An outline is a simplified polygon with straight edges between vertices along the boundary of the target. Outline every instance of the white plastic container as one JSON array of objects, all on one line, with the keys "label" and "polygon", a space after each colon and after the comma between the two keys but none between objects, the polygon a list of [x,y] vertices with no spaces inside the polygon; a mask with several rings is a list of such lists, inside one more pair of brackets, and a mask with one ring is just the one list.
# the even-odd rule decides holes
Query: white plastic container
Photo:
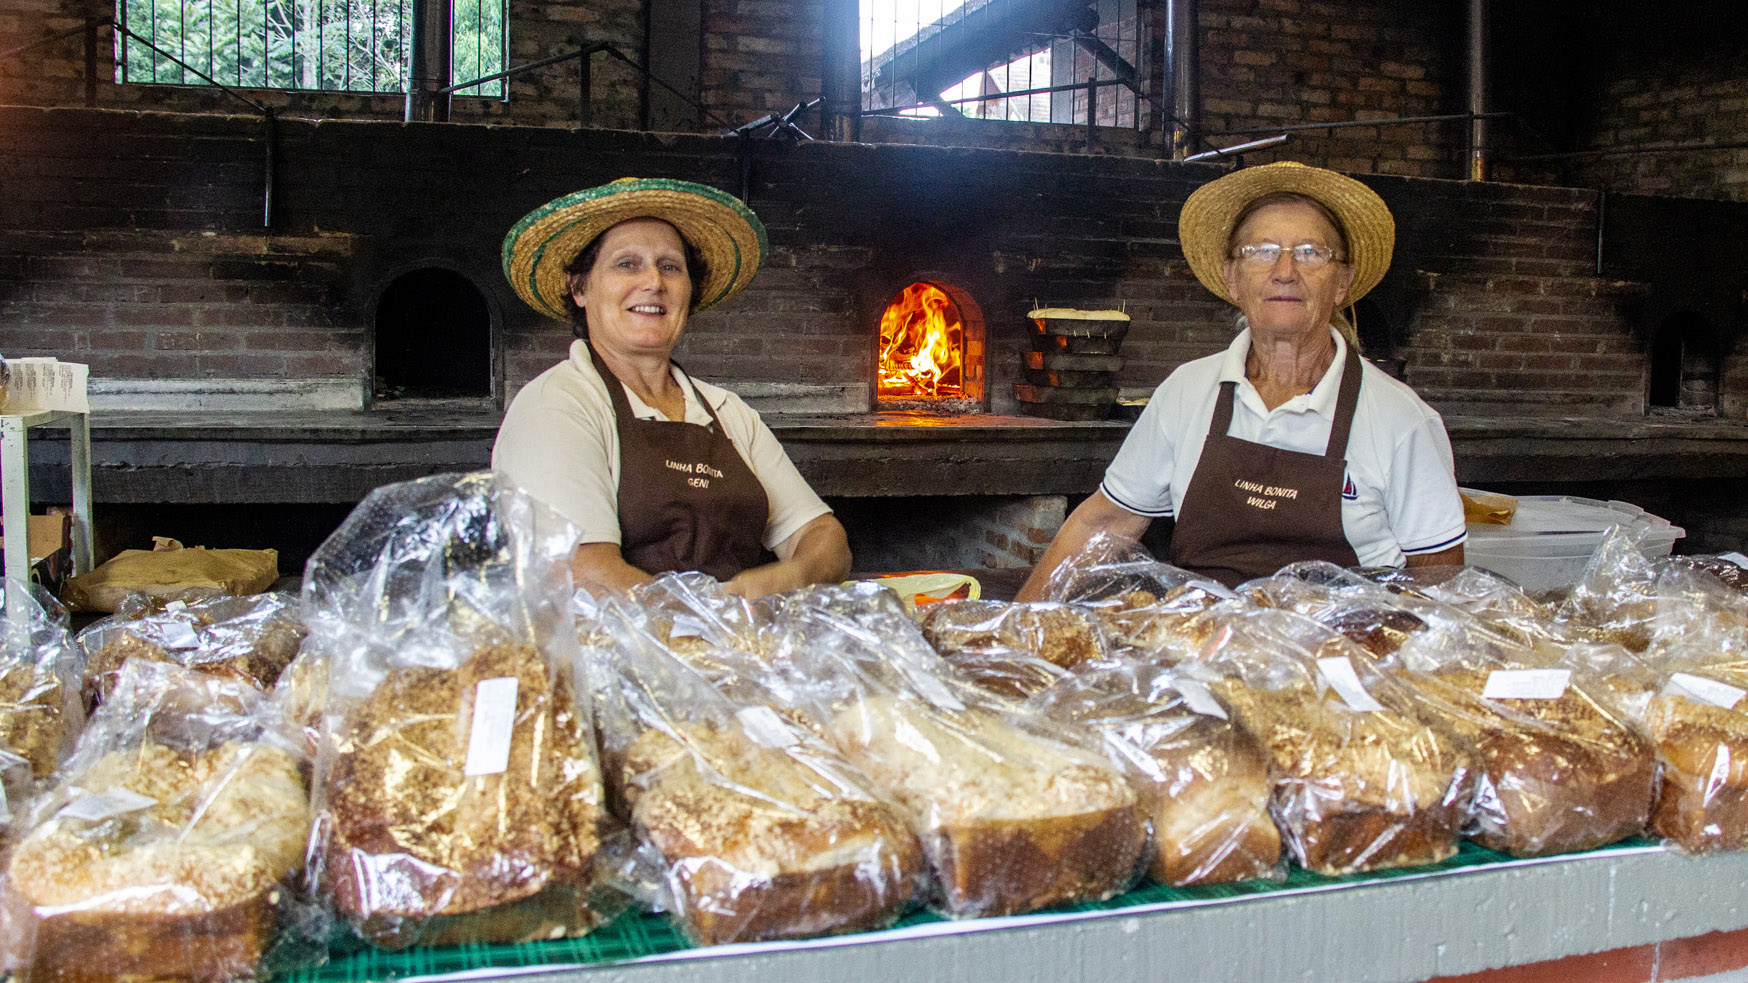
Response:
[{"label": "white plastic container", "polygon": [[1510,525],[1469,524],[1465,553],[1466,563],[1508,576],[1529,591],[1546,590],[1575,583],[1610,525],[1640,527],[1646,531],[1639,545],[1647,557],[1669,556],[1676,539],[1685,536],[1685,530],[1630,503],[1563,496],[1522,496]]}]

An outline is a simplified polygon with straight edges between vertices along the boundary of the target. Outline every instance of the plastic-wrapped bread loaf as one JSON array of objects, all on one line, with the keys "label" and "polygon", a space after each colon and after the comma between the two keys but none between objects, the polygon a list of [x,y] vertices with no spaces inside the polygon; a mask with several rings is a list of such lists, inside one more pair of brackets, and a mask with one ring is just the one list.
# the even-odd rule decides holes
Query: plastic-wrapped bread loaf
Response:
[{"label": "plastic-wrapped bread loaf", "polygon": [[1424,717],[1412,693],[1380,672],[1350,640],[1302,616],[1279,610],[1253,610],[1222,617],[1216,639],[1202,652],[1200,665],[1218,677],[1212,686],[1240,723],[1270,752],[1274,815],[1295,861],[1311,871],[1333,875],[1436,862],[1454,854],[1471,787],[1471,761],[1455,740]]},{"label": "plastic-wrapped bread loaf", "polygon": [[1138,871],[1146,835],[1145,816],[1133,787],[1091,747],[1091,735],[1065,733],[1060,726],[1000,703],[962,677],[932,651],[891,592],[868,583],[803,591],[785,598],[778,620],[783,632],[779,659],[789,668],[796,701],[881,794],[900,805],[920,837],[939,886],[941,908],[955,917],[1013,914],[1047,906],[1113,896],[1125,888]]},{"label": "plastic-wrapped bread loaf", "polygon": [[71,750],[85,719],[79,692],[79,654],[67,627],[67,613],[44,589],[7,578],[0,608],[0,773],[7,808],[0,811],[0,822],[6,821]]},{"label": "plastic-wrapped bread loaf", "polygon": [[[406,668],[393,671],[365,701],[344,715],[329,739],[333,762],[323,781],[324,869],[332,902],[366,937],[385,945],[495,939],[511,941],[578,932],[593,924],[585,907],[592,858],[597,847],[598,781],[568,684],[556,679],[533,646],[505,643],[483,647],[454,670]],[[509,736],[499,764],[475,760],[501,727]]]},{"label": "plastic-wrapped bread loaf", "polygon": [[1155,661],[1176,661],[1206,638],[1208,632],[1200,616],[1221,602],[1234,599],[1234,593],[1221,584],[1158,561],[1134,541],[1101,533],[1052,572],[1044,593],[1049,600],[1071,603],[1094,611],[1101,622],[1113,647]]},{"label": "plastic-wrapped bread loaf", "polygon": [[923,867],[920,847],[896,810],[819,767],[830,758],[806,748],[804,733],[771,714],[754,726],[767,744],[751,737],[743,724],[716,728],[686,724],[673,734],[648,729],[628,751],[626,765],[634,828],[665,860],[674,906],[690,937],[702,944],[797,938],[883,927],[903,912],[917,892]]},{"label": "plastic-wrapped bread loaf", "polygon": [[1144,663],[1122,660],[1092,668],[1060,682],[1035,697],[1032,704],[1050,718],[1097,733],[1112,764],[1126,770],[1142,790],[1152,826],[1147,871],[1153,881],[1177,887],[1277,876],[1281,871],[1281,838],[1270,813],[1269,756],[1251,735],[1236,725],[1202,682]]},{"label": "plastic-wrapped bread loaf", "polygon": [[[1416,677],[1415,682],[1441,706],[1449,708],[1445,723],[1474,750],[1477,778],[1470,835],[1483,846],[1524,858],[1591,849],[1641,832],[1648,816],[1657,781],[1656,757],[1649,744],[1589,693],[1583,682],[1558,686],[1558,670],[1535,669],[1523,663],[1501,663],[1495,669],[1455,666]],[[1556,683],[1533,697],[1484,696],[1508,677],[1542,680],[1551,672]],[[1534,682],[1522,693],[1537,691]]]},{"label": "plastic-wrapped bread loaf", "polygon": [[101,701],[114,674],[126,660],[135,658],[177,664],[213,675],[245,681],[268,690],[297,653],[305,632],[298,615],[298,599],[288,594],[268,593],[241,597],[222,596],[169,603],[158,611],[142,605],[137,616],[119,615],[99,621],[81,632],[78,639],[88,656],[85,672],[87,699]]},{"label": "plastic-wrapped bread loaf", "polygon": [[1463,743],[1475,760],[1475,792],[1467,832],[1485,847],[1527,857],[1591,849],[1639,832],[1645,821],[1656,779],[1655,757],[1646,741],[1593,697],[1583,673],[1574,681],[1572,669],[1544,667],[1539,650],[1520,645],[1518,631],[1503,632],[1459,608],[1431,599],[1463,588],[1459,572],[1420,592],[1393,592],[1326,563],[1301,563],[1247,586],[1262,602],[1302,612],[1360,645],[1386,671],[1417,695],[1428,720]]},{"label": "plastic-wrapped bread loaf", "polygon": [[310,560],[304,586],[311,650],[326,661],[325,705],[315,777],[314,887],[365,939],[382,946],[522,941],[579,934],[597,925],[593,870],[604,800],[587,714],[573,679],[577,639],[569,614],[569,564],[576,530],[533,499],[485,474],[422,479],[375,490]]},{"label": "plastic-wrapped bread loaf", "polygon": [[1676,659],[1646,706],[1644,722],[1661,758],[1663,769],[1661,792],[1650,820],[1650,831],[1691,853],[1748,849],[1748,699],[1748,662],[1738,653],[1699,652],[1696,658]]},{"label": "plastic-wrapped bread loaf", "polygon": [[726,692],[711,684],[709,673],[674,655],[657,633],[666,622],[659,612],[611,603],[601,613],[614,644],[589,650],[591,678],[607,709],[601,714],[604,757],[619,763],[613,781],[654,881],[653,900],[674,917],[684,935],[701,945],[808,937],[882,927],[896,919],[920,893],[923,869],[921,849],[899,811],[867,790],[867,782],[820,738],[762,702],[746,702],[756,689],[728,651],[692,651],[709,667],[729,669],[735,684]]},{"label": "plastic-wrapped bread loaf", "polygon": [[251,686],[163,664],[136,662],[123,667],[109,703],[97,712],[55,787],[35,803],[27,829],[11,853],[7,874],[14,901],[25,908],[26,967],[19,976],[30,983],[78,983],[151,979],[217,981],[255,979],[289,900],[282,885],[302,863],[309,820],[300,754],[276,742],[261,713],[263,695]]},{"label": "plastic-wrapped bread loaf", "polygon": [[961,600],[926,607],[917,619],[925,637],[950,664],[995,695],[1023,699],[1040,691],[1083,664],[1103,658],[1106,648],[1102,631],[1095,617],[1087,610],[1056,603],[1015,604],[997,601]]}]

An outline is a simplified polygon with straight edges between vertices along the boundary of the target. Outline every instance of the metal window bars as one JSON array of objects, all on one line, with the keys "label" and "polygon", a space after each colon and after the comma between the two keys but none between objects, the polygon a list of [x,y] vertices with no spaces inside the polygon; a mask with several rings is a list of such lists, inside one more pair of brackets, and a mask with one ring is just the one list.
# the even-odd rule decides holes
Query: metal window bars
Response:
[{"label": "metal window bars", "polygon": [[[413,35],[411,0],[117,0],[116,24],[128,30],[118,34],[117,82],[201,86],[203,76],[237,87],[316,91],[397,94],[406,92]],[[454,52],[452,81],[498,72],[507,62],[506,0],[453,0],[451,45]],[[499,82],[463,89],[463,95],[504,98],[508,90]]]},{"label": "metal window bars", "polygon": [[1140,82],[1148,73],[1143,11],[1135,0],[861,0],[863,115],[920,117],[943,116],[1140,128],[1148,125]]}]

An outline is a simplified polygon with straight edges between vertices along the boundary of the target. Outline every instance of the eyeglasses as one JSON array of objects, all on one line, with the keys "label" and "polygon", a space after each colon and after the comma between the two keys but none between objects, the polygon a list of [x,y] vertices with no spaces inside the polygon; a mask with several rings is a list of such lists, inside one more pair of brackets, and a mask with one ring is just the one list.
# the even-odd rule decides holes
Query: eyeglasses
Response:
[{"label": "eyeglasses", "polygon": [[1336,250],[1305,243],[1286,249],[1278,244],[1268,243],[1242,245],[1233,251],[1233,258],[1239,258],[1259,266],[1273,267],[1285,252],[1289,254],[1297,266],[1309,269],[1320,268],[1332,260],[1345,262],[1345,256]]}]

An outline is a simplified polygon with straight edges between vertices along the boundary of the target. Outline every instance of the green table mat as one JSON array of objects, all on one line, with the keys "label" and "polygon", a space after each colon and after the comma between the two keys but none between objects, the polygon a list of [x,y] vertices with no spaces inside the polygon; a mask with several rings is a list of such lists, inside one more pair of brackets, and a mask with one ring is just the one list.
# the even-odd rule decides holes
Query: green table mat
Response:
[{"label": "green table mat", "polygon": [[[692,948],[664,915],[630,913],[582,938],[510,944],[415,948],[395,952],[371,950],[334,955],[326,965],[280,975],[282,983],[362,983],[394,980],[406,977],[542,965],[598,964],[655,955]],[[1455,856],[1434,865],[1393,869],[1343,877],[1325,877],[1294,867],[1284,881],[1255,880],[1216,886],[1177,888],[1148,884],[1107,901],[1054,908],[1058,912],[1093,912],[1164,903],[1208,901],[1340,885],[1359,885],[1433,873],[1483,868],[1515,861],[1510,857],[1464,841]],[[945,920],[932,911],[917,911],[898,922],[901,927]],[[1636,837],[1603,849],[1643,848],[1650,842]]]}]

